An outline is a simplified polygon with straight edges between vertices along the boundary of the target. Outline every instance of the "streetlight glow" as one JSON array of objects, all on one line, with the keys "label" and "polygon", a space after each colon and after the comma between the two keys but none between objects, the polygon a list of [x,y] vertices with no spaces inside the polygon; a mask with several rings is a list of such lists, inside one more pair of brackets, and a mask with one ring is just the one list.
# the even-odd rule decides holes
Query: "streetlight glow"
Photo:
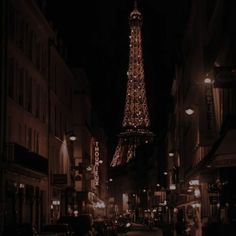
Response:
[{"label": "streetlight glow", "polygon": [[204,83],[207,84],[209,84],[213,81],[208,77],[204,79]]},{"label": "streetlight glow", "polygon": [[192,115],[194,112],[194,110],[190,108],[187,108],[185,111],[186,114],[188,115]]},{"label": "streetlight glow", "polygon": [[75,141],[77,138],[74,133],[72,133],[69,135],[69,139],[72,141]]},{"label": "streetlight glow", "polygon": [[173,157],[174,155],[174,153],[172,151],[168,153],[169,157]]}]

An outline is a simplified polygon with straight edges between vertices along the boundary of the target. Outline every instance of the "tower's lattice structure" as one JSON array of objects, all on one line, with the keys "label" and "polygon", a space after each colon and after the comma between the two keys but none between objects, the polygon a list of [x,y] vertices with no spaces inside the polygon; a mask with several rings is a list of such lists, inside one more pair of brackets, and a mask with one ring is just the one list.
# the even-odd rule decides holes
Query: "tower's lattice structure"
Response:
[{"label": "tower's lattice structure", "polygon": [[119,140],[111,164],[113,167],[127,162],[135,156],[135,152],[137,147],[142,143],[148,143],[153,139],[154,135],[149,129],[150,125],[149,115],[148,111],[146,95],[144,76],[144,70],[142,52],[142,46],[141,29],[143,18],[135,3],[134,10],[130,13],[129,21],[131,33],[130,34],[130,44],[129,61],[129,65],[127,75],[128,79],[127,84],[126,99],[125,104],[123,121],[122,126],[122,131],[119,136]]}]

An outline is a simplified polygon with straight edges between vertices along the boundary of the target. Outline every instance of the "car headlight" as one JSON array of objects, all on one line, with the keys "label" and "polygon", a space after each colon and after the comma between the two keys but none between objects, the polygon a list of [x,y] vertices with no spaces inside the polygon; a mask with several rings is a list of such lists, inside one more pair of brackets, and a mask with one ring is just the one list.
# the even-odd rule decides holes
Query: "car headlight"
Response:
[{"label": "car headlight", "polygon": [[127,222],[126,227],[130,227],[131,225],[132,224],[128,223]]}]

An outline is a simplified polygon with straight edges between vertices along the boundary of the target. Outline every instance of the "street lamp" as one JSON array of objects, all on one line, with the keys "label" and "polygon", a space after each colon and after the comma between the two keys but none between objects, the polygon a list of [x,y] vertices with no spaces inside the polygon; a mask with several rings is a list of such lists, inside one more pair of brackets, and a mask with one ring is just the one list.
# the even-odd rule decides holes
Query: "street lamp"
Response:
[{"label": "street lamp", "polygon": [[188,115],[192,115],[194,112],[195,111],[191,108],[187,108],[185,111],[186,114]]},{"label": "street lamp", "polygon": [[204,81],[205,84],[210,84],[214,81],[209,77],[209,74],[207,73],[205,78]]},{"label": "street lamp", "polygon": [[211,84],[212,80],[211,79],[207,77],[207,78],[204,79],[204,83],[207,84]]},{"label": "street lamp", "polygon": [[70,139],[68,140],[73,141],[77,140],[77,138],[74,132],[70,130],[70,131],[65,132],[65,135]]},{"label": "street lamp", "polygon": [[171,151],[168,153],[169,157],[173,157],[174,156],[174,152],[172,151]]},{"label": "street lamp", "polygon": [[72,132],[73,133],[69,134],[69,138],[71,141],[75,141],[77,139],[76,135]]}]

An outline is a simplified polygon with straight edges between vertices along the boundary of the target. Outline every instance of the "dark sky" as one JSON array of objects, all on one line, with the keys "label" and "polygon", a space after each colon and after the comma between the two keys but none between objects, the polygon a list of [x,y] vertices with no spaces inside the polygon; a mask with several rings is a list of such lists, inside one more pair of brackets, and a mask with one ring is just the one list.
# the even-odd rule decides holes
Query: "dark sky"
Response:
[{"label": "dark sky", "polygon": [[[49,18],[51,18],[68,48],[69,64],[85,68],[92,87],[92,101],[94,109],[97,111],[100,122],[111,139],[116,139],[116,135],[121,131],[127,77],[129,45],[129,25],[128,18],[130,13],[133,8],[133,0],[107,0],[87,1],[72,0],[68,1],[48,0],[47,10]],[[163,138],[166,129],[167,121],[167,113],[170,108],[171,100],[170,94],[171,84],[174,77],[174,65],[178,58],[178,50],[180,47],[180,40],[183,34],[190,1],[186,0],[179,1],[171,0],[160,1],[156,0],[139,0],[138,7],[144,18],[142,30],[144,66],[147,97],[152,129],[159,139]]]}]

